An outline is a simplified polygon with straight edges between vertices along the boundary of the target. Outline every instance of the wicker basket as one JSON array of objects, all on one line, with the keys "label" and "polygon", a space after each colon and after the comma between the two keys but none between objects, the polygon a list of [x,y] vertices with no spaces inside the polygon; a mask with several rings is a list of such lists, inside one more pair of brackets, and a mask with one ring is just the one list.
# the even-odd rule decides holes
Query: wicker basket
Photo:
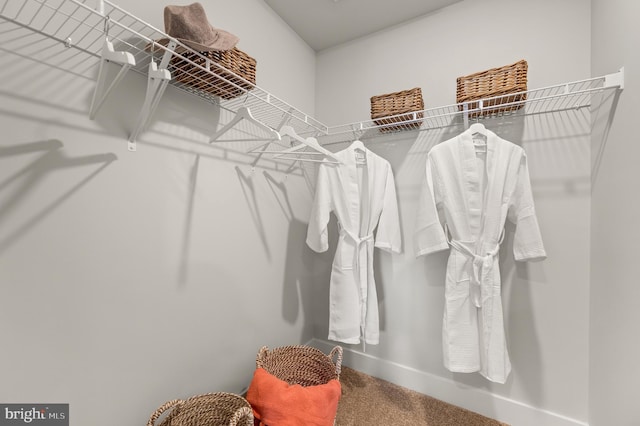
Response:
[{"label": "wicker basket", "polygon": [[[471,118],[481,115],[492,115],[517,110],[522,108],[526,99],[528,64],[524,59],[513,64],[488,70],[457,78],[456,103],[468,103],[468,109],[476,109],[480,106],[478,102],[469,102],[476,100],[497,97],[483,102],[483,110],[470,113]],[[464,109],[463,105],[459,105],[460,110]]]},{"label": "wicker basket", "polygon": [[[256,80],[256,60],[237,48],[234,48],[226,51],[186,52],[172,58],[170,62],[171,67],[170,71],[176,80],[195,89],[226,99],[232,99],[254,88]],[[214,62],[222,67],[211,66],[209,62]],[[192,62],[199,66],[193,65]]]},{"label": "wicker basket", "polygon": [[[375,96],[371,97],[371,117],[379,127],[380,132],[389,132],[408,129],[412,129],[420,127],[422,120],[413,120],[416,118],[422,119],[424,106],[421,89],[419,87],[408,90]],[[389,124],[411,121],[397,126],[393,126]]]},{"label": "wicker basket", "polygon": [[[265,370],[274,376],[292,385],[311,386],[324,384],[334,379],[339,380],[342,360],[342,347],[336,345],[328,356],[318,349],[308,346],[298,345],[296,346],[286,346],[274,349],[270,351],[266,346],[261,348],[256,358],[256,366]],[[338,356],[334,365],[333,357]]]},{"label": "wicker basket", "polygon": [[[335,426],[335,419],[341,393],[339,378],[342,360],[342,348],[336,345],[328,356],[316,348],[299,345],[282,347],[269,351],[268,347],[262,347],[257,355],[254,376],[248,389],[246,397],[252,407],[256,425],[261,426],[296,426],[300,425],[317,426]],[[336,363],[332,360],[337,356]]]},{"label": "wicker basket", "polygon": [[240,396],[232,393],[218,392],[194,396],[184,400],[178,399],[166,402],[153,413],[146,426],[155,426],[156,422],[165,411],[172,409],[157,426],[254,426],[254,419],[252,409],[247,400]]}]

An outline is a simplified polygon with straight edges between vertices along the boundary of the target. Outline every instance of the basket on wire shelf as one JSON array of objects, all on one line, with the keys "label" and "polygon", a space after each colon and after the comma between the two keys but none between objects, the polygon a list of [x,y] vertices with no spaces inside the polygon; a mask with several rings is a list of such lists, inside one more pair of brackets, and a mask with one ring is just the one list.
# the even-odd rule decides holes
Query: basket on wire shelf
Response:
[{"label": "basket on wire shelf", "polygon": [[484,98],[482,105],[482,111],[472,111],[468,116],[475,118],[480,116],[493,115],[515,111],[523,107],[527,97],[527,77],[528,65],[526,60],[521,60],[510,65],[499,67],[457,78],[456,100],[459,110],[463,111],[465,102],[469,110],[474,110],[480,108],[480,102],[474,102]]},{"label": "basket on wire shelf", "polygon": [[[227,100],[235,98],[253,89],[256,82],[256,60],[239,49],[234,48],[224,51],[193,52],[187,51],[178,55],[174,55],[170,62],[170,71],[176,80],[192,88]],[[212,65],[214,63],[220,66]]]},{"label": "basket on wire shelf", "polygon": [[[402,130],[409,130],[421,127],[423,117],[424,103],[421,88],[417,87],[412,89],[380,95],[374,96],[370,98],[371,106],[371,117],[379,128],[380,132],[392,132]],[[398,125],[391,125],[395,123],[403,123]]]},{"label": "basket on wire shelf", "polygon": [[[239,395],[223,392],[218,392],[194,396],[185,400],[177,399],[166,402],[153,413],[148,421],[147,426],[254,426],[254,419],[251,407],[247,400]],[[156,425],[157,420],[165,414],[162,420]]]}]

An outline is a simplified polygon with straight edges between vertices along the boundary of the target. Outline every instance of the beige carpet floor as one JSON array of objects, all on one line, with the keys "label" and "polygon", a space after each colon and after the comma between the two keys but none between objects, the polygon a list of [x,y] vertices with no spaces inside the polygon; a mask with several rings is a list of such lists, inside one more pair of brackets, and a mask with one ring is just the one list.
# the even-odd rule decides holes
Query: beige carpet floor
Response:
[{"label": "beige carpet floor", "polygon": [[452,426],[509,426],[505,424],[470,411],[365,374],[344,366],[340,375],[342,395],[339,403],[336,426],[393,426],[397,425]]}]

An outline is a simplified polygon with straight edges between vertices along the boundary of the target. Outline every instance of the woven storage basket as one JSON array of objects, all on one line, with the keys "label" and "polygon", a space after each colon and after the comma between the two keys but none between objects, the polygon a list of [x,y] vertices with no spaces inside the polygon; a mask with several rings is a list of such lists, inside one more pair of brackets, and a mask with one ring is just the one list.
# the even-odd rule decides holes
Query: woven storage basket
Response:
[{"label": "woven storage basket", "polygon": [[146,426],[155,426],[156,422],[165,411],[172,409],[157,426],[254,426],[254,419],[252,409],[247,400],[240,396],[232,393],[218,392],[194,396],[184,400],[178,399],[166,402],[153,413]]},{"label": "woven storage basket", "polygon": [[[457,78],[456,102],[460,104],[468,102],[468,109],[475,109],[479,107],[479,103],[469,101],[497,97],[483,102],[483,111],[470,113],[471,118],[481,115],[490,115],[518,110],[522,108],[526,99],[526,93],[527,87],[527,75],[528,65],[526,60],[521,60],[513,64],[488,70]],[[459,105],[460,110],[464,109],[463,105]],[[501,108],[502,104],[510,104]]]},{"label": "woven storage basket", "polygon": [[[318,349],[307,346],[299,345],[281,347],[270,351],[266,346],[261,348],[256,359],[256,369],[246,397],[253,409],[256,426],[296,426],[300,425],[319,426],[334,426],[341,392],[339,378],[342,360],[342,348],[336,345],[328,356]],[[337,358],[334,364],[333,357]]]},{"label": "woven storage basket", "polygon": [[[339,380],[342,360],[342,347],[336,345],[327,356],[321,351],[312,347],[301,345],[296,346],[286,346],[274,349],[270,351],[266,346],[261,348],[256,358],[256,367],[264,369],[274,376],[292,385],[311,386],[324,384],[333,379]],[[334,365],[333,357],[338,356]]]},{"label": "woven storage basket", "polygon": [[410,114],[416,112],[416,118],[423,118],[424,103],[420,87],[403,91],[380,95],[371,97],[371,117],[378,126],[382,126],[378,129],[382,132],[389,132],[407,129],[412,129],[420,127],[422,120],[415,121],[397,126],[391,126],[389,124],[407,121],[414,120],[414,114]]},{"label": "woven storage basket", "polygon": [[[178,56],[174,56],[170,61],[172,74],[177,81],[201,91],[226,99],[232,99],[252,89],[256,81],[256,60],[236,47],[227,51],[185,52]],[[211,66],[209,62],[214,62],[222,67]],[[192,62],[199,66],[193,65]]]}]

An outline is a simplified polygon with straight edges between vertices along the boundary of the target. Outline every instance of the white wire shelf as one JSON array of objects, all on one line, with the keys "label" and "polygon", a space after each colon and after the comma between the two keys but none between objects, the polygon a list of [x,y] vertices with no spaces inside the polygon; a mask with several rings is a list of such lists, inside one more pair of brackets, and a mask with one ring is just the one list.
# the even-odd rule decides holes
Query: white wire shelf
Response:
[{"label": "white wire shelf", "polygon": [[469,121],[477,121],[489,118],[512,117],[520,115],[531,115],[581,109],[591,107],[594,95],[600,94],[605,91],[623,89],[624,83],[624,68],[613,74],[511,94],[487,98],[480,100],[427,109],[406,114],[400,114],[373,120],[368,120],[329,127],[326,135],[318,139],[324,145],[346,142],[355,138],[368,139],[401,132],[431,130],[457,126],[468,127]]},{"label": "white wire shelf", "polygon": [[[113,44],[115,50],[130,53],[135,59],[135,65],[131,69],[145,75],[152,57],[152,49],[159,60],[165,52],[171,53],[171,57],[182,59],[181,63],[190,67],[181,71],[188,73],[193,85],[188,85],[173,79],[170,84],[230,111],[235,111],[241,106],[247,106],[257,120],[275,129],[287,124],[291,126],[301,135],[325,134],[328,127],[270,93],[232,73],[213,61],[209,62],[209,70],[184,57],[188,54],[201,55],[176,41],[182,53],[178,54],[174,50],[153,42],[168,36],[161,31],[124,10],[107,0],[0,0],[0,23],[2,29],[4,49],[31,57],[37,53],[28,47],[34,42],[20,43],[21,35],[28,33],[58,42],[57,46],[49,45],[46,56],[50,63],[53,56],[60,55],[65,56],[54,65],[85,76],[95,76],[95,68],[101,57],[104,42],[107,37]],[[195,89],[194,85],[205,89],[212,77],[241,94],[233,99],[223,99],[204,90]],[[168,69],[174,74],[178,70],[169,63]],[[16,37],[8,38],[7,33],[13,33]]]},{"label": "white wire shelf", "polygon": [[[367,139],[405,131],[421,131],[468,124],[469,120],[537,114],[591,107],[593,95],[607,90],[624,88],[624,70],[604,76],[461,104],[454,104],[411,113],[329,127],[271,94],[180,43],[176,41],[167,47],[154,42],[168,35],[107,0],[0,0],[0,49],[31,59],[40,61],[86,78],[95,79],[97,66],[102,62],[105,37],[112,42],[115,50],[132,55],[135,60],[132,70],[147,76],[151,60],[167,67],[174,77],[179,72],[189,77],[190,85],[172,78],[170,85],[234,113],[246,106],[256,120],[277,131],[284,125],[290,126],[302,137],[315,136],[322,145],[348,141],[357,138]],[[207,89],[213,79],[241,95],[231,99],[213,95]],[[204,67],[193,61],[194,55],[207,63]]]}]

